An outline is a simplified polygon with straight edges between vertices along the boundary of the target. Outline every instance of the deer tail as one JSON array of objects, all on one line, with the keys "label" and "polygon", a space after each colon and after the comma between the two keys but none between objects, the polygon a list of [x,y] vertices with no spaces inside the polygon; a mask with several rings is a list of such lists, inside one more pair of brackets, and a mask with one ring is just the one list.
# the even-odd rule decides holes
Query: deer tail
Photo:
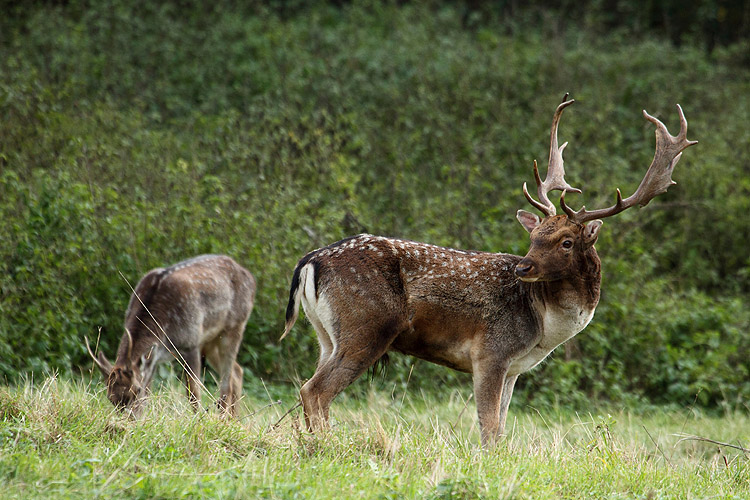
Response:
[{"label": "deer tail", "polygon": [[301,299],[301,285],[303,285],[301,275],[303,269],[314,255],[313,251],[300,260],[295,268],[293,275],[291,284],[288,304],[286,310],[285,330],[279,339],[279,341],[283,340],[291,330],[297,319],[299,312],[299,307]]}]

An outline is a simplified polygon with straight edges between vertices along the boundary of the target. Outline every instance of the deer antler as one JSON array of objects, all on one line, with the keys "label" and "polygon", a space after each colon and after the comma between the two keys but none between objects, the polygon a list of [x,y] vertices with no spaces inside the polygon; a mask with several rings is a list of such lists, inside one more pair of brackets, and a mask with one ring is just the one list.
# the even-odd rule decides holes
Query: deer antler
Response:
[{"label": "deer antler", "polygon": [[566,205],[564,199],[565,191],[561,197],[561,206],[570,219],[580,223],[611,216],[621,212],[637,204],[642,207],[647,205],[653,198],[667,190],[669,186],[676,184],[671,178],[672,171],[679,160],[684,149],[699,142],[686,140],[687,123],[682,109],[678,103],[677,107],[680,118],[680,131],[677,136],[672,136],[663,123],[643,110],[643,114],[646,119],[656,125],[656,148],[654,157],[650,166],[643,179],[634,194],[624,200],[618,188],[616,204],[608,208],[588,211],[583,207],[576,212]]},{"label": "deer antler", "polygon": [[551,129],[550,150],[548,166],[546,177],[542,183],[539,173],[536,159],[534,162],[534,171],[535,179],[537,184],[539,201],[534,200],[529,193],[525,182],[523,186],[523,192],[529,202],[536,208],[545,214],[545,216],[551,216],[556,214],[556,209],[553,203],[549,200],[548,193],[553,190],[562,190],[564,195],[565,191],[581,193],[581,190],[570,186],[564,179],[564,170],[562,153],[568,142],[564,143],[562,146],[558,147],[558,142],[557,131],[561,116],[564,109],[576,101],[573,99],[567,100],[570,93],[566,93],[554,114]]},{"label": "deer antler", "polygon": [[127,335],[128,342],[127,357],[128,363],[132,363],[132,358],[133,340],[132,336],[129,330],[130,329],[125,328],[125,331]]},{"label": "deer antler", "polygon": [[94,353],[90,346],[87,336],[84,336],[85,344],[87,350],[90,355],[95,363],[103,374],[107,377],[111,373],[113,368],[111,364],[100,351],[98,358]]}]

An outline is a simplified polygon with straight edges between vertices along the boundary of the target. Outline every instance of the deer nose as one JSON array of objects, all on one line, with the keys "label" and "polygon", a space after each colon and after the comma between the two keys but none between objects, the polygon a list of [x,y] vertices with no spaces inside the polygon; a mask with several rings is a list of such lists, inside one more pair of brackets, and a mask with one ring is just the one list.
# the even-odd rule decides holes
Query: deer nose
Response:
[{"label": "deer nose", "polygon": [[528,275],[533,269],[533,264],[526,262],[522,261],[518,263],[515,269],[515,274],[519,277],[524,277]]}]

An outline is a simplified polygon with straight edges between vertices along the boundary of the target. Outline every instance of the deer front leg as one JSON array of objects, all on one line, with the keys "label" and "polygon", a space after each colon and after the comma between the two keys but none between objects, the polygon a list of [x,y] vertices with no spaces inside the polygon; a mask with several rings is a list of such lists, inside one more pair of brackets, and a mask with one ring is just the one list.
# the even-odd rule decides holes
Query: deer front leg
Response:
[{"label": "deer front leg", "polygon": [[201,371],[201,354],[199,349],[195,348],[181,353],[184,363],[185,381],[188,399],[196,412],[200,409],[200,387],[201,383],[199,378]]},{"label": "deer front leg", "polygon": [[500,400],[500,411],[499,418],[498,435],[503,435],[505,432],[505,428],[508,410],[515,384],[518,378],[518,374],[510,376],[506,376]]},{"label": "deer front leg", "polygon": [[485,360],[474,363],[473,372],[474,390],[481,436],[482,447],[486,449],[494,446],[499,432],[503,432],[500,427],[501,413],[501,398],[509,365],[508,361],[502,362],[494,360]]}]

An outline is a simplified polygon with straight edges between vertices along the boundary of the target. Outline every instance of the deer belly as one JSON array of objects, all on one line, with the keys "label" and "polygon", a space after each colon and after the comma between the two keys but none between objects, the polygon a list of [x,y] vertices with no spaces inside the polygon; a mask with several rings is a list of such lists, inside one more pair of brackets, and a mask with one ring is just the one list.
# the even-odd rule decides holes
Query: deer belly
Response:
[{"label": "deer belly", "polygon": [[472,340],[452,337],[436,337],[428,335],[420,335],[413,332],[405,332],[394,340],[389,349],[427,361],[445,366],[460,371],[469,373],[472,371],[471,352]]},{"label": "deer belly", "polygon": [[198,345],[202,345],[212,341],[221,333],[225,331],[229,325],[228,323],[229,307],[223,304],[222,304],[213,309],[206,312],[201,323],[201,329],[199,333]]}]

